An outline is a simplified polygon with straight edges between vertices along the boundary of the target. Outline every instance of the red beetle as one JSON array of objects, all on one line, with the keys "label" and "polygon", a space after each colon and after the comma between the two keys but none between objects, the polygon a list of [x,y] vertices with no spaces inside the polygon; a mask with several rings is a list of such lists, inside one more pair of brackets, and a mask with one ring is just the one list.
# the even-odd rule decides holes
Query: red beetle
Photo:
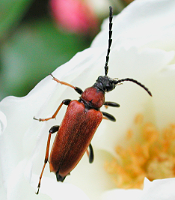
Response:
[{"label": "red beetle", "polygon": [[[108,119],[112,121],[116,121],[115,117],[110,114],[105,112],[101,112],[100,109],[103,105],[115,107],[119,107],[120,105],[114,102],[105,102],[105,93],[114,90],[117,84],[126,81],[130,81],[135,83],[140,86],[147,91],[150,96],[152,96],[150,91],[143,85],[134,79],[128,78],[118,80],[109,78],[107,75],[108,73],[108,64],[110,49],[112,42],[112,9],[110,6],[109,19],[109,32],[108,47],[105,66],[105,76],[99,76],[95,83],[92,87],[87,88],[84,92],[79,88],[71,85],[65,82],[60,81],[51,74],[54,80],[59,83],[71,87],[78,93],[81,95],[79,100],[73,100],[67,99],[62,101],[62,102],[52,117],[44,119],[37,119],[40,121],[46,121],[55,118],[61,108],[63,104],[68,106],[66,113],[62,122],[60,126],[53,126],[49,131],[49,133],[44,164],[39,180],[37,193],[38,195],[39,191],[41,180],[45,166],[49,159],[50,171],[56,174],[57,181],[63,182],[65,178],[76,166],[86,151],[87,151],[89,158],[89,162],[92,163],[94,156],[93,149],[91,145],[91,140],[96,130],[101,122],[103,118]],[[52,148],[51,152],[49,157],[49,150],[51,134],[57,132]],[[87,150],[89,146],[89,151]]]}]

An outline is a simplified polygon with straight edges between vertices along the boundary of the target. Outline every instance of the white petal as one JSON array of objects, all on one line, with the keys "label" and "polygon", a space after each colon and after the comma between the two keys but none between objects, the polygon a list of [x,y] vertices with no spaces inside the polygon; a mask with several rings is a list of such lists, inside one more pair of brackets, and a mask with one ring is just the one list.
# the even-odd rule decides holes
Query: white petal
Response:
[{"label": "white petal", "polygon": [[163,70],[159,73],[158,73],[153,82],[153,90],[154,98],[152,99],[153,101],[153,106],[155,113],[155,122],[157,126],[161,129],[170,124],[170,123],[174,123],[175,115],[175,111],[174,113],[175,107],[175,97],[174,93],[175,89],[175,65],[170,65],[172,66],[168,67],[164,70]]},{"label": "white petal", "polygon": [[108,190],[115,188],[115,184],[111,181],[111,177],[106,173],[104,166],[105,162],[112,158],[112,157],[109,153],[102,150],[96,150],[94,147],[94,162],[91,164],[89,164],[88,158],[86,154],[84,156],[77,166],[76,167],[71,173],[71,175],[66,177],[65,182],[68,182],[73,184],[82,189],[88,196],[91,200],[95,200],[99,199],[100,195],[103,191]]},{"label": "white petal", "polygon": [[154,180],[154,181],[149,183],[149,187],[148,185],[145,189],[144,187],[143,194],[142,194],[143,196],[139,199],[142,200],[174,200],[175,198],[174,188],[175,182],[175,178],[168,178],[170,179],[166,179]]},{"label": "white petal", "polygon": [[15,200],[24,199],[28,200],[33,199],[33,200],[37,199],[41,199],[43,198],[38,198],[36,197],[34,189],[30,186],[29,182],[24,178],[23,171],[26,164],[26,160],[22,160],[24,161],[19,162],[19,164],[14,168],[7,181],[7,199],[10,200]]},{"label": "white petal", "polygon": [[120,189],[116,189],[114,190],[108,191],[104,193],[101,197],[101,200],[117,200],[115,199],[124,200],[140,200],[140,198],[142,195],[142,190],[136,189],[126,189],[128,190]]},{"label": "white petal", "polygon": [[144,188],[143,190],[135,189],[127,189],[129,190],[120,189],[110,190],[102,194],[101,199],[104,200],[110,199],[111,200],[119,198],[121,200],[129,200],[127,199],[136,200],[168,200],[174,200],[175,198],[174,190],[175,178],[169,178],[167,179],[160,179],[152,181],[152,182],[147,179],[145,179],[144,184]]},{"label": "white petal", "polygon": [[61,199],[66,200],[70,199],[71,197],[75,197],[78,199],[83,199],[88,200],[87,196],[78,188],[77,187],[70,184],[57,183],[55,179],[47,178],[43,177],[42,182],[42,187],[41,187],[39,195],[34,194],[36,189],[37,189],[36,185],[34,185],[38,180],[38,176],[34,175],[33,174],[34,179],[32,179],[32,184],[34,187],[32,188],[29,183],[25,178],[24,175],[24,171],[26,164],[26,160],[22,160],[16,167],[10,175],[10,176],[7,183],[7,199],[10,200],[29,199],[27,200],[34,199],[38,200],[42,199],[49,200],[51,196],[51,200],[55,200],[59,198],[58,197]]},{"label": "white petal", "polygon": [[[174,49],[175,40],[174,36],[175,32],[175,23],[174,18],[175,6],[175,2],[171,0],[163,1],[151,0],[153,1],[143,0],[137,0],[132,3],[128,6],[115,18],[113,22],[114,26],[113,31],[113,41],[118,47],[123,46],[128,48],[132,46],[138,46],[138,47],[146,45],[150,45],[154,48],[160,48],[168,50]],[[93,42],[93,46],[105,46],[103,39],[108,37],[107,20],[103,26],[106,29],[100,33]]]},{"label": "white petal", "polygon": [[5,115],[1,110],[0,112],[0,136],[2,134],[5,129],[7,125],[7,120]]}]

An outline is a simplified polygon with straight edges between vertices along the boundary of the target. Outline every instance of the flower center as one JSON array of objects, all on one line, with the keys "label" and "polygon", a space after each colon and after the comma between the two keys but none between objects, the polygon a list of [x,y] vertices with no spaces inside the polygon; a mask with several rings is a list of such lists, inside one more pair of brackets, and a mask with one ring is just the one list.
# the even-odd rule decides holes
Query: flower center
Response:
[{"label": "flower center", "polygon": [[117,187],[126,189],[133,188],[137,188],[142,189],[143,187],[144,178],[147,177],[151,181],[155,179],[158,179],[175,177],[175,124],[171,124],[166,128],[160,132],[152,123],[145,123],[141,114],[138,114],[135,119],[134,127],[128,131],[121,147],[119,144],[116,148],[117,157],[111,161],[105,163],[105,168],[107,172],[111,175]]}]

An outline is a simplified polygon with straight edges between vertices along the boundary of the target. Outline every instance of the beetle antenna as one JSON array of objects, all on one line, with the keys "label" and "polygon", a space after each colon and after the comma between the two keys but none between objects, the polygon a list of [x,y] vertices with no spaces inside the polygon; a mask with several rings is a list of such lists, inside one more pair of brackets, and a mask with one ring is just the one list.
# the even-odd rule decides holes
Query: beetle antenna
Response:
[{"label": "beetle antenna", "polygon": [[113,17],[112,8],[110,5],[109,10],[109,33],[108,46],[106,58],[105,67],[105,76],[107,76],[108,72],[108,65],[110,50],[112,42],[112,19]]},{"label": "beetle antenna", "polygon": [[136,80],[129,78],[124,79],[117,80],[115,81],[114,79],[114,83],[117,84],[122,82],[127,81],[133,82],[140,86],[147,91],[147,93],[151,96],[152,96],[151,92],[147,89],[149,88],[147,88],[142,84]]}]

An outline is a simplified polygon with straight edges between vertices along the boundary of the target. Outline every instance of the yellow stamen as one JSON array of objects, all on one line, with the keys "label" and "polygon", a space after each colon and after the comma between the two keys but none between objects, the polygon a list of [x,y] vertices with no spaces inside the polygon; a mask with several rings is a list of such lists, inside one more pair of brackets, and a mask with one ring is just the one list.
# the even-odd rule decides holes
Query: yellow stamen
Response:
[{"label": "yellow stamen", "polygon": [[134,123],[134,132],[131,128],[127,131],[125,139],[122,146],[118,145],[115,150],[118,156],[110,162],[105,162],[105,168],[108,173],[112,175],[114,181],[117,187],[126,189],[131,188],[142,188],[144,179],[146,177],[150,180],[158,179],[175,177],[175,124],[170,124],[167,128],[160,132],[153,124],[149,123],[144,123],[143,115],[140,114],[135,117]]}]

